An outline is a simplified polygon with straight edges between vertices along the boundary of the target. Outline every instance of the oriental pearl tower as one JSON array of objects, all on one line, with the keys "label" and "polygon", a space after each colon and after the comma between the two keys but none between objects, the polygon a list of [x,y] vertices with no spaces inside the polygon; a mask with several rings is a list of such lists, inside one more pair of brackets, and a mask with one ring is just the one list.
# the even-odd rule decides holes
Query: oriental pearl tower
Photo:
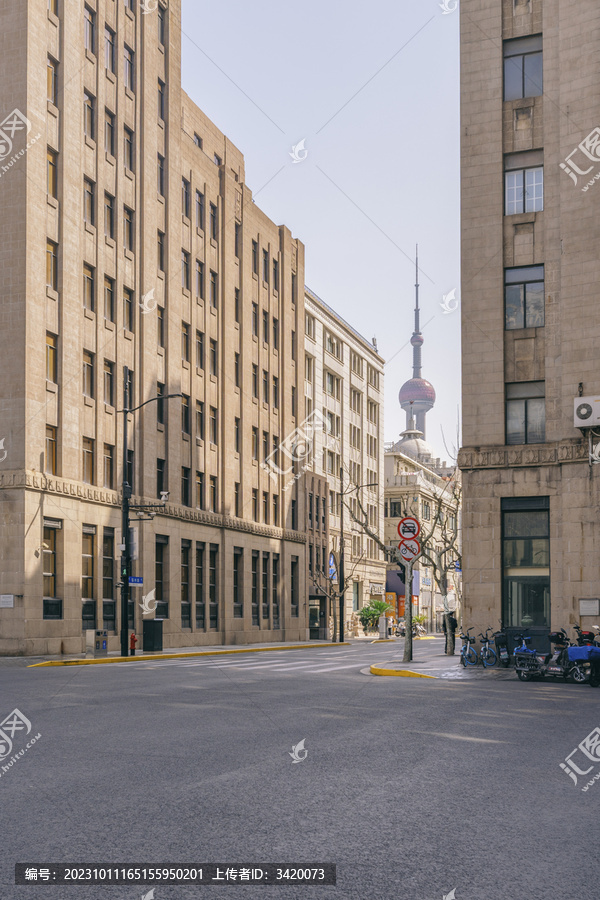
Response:
[{"label": "oriental pearl tower", "polygon": [[410,341],[413,348],[413,376],[401,386],[399,394],[399,402],[406,415],[406,431],[417,431],[422,433],[422,439],[426,438],[426,413],[433,408],[436,398],[435,390],[430,382],[421,377],[421,350],[424,340],[420,331],[419,312],[419,281],[418,248],[417,244],[416,255],[416,276],[415,293],[416,297],[415,314],[415,327]]}]

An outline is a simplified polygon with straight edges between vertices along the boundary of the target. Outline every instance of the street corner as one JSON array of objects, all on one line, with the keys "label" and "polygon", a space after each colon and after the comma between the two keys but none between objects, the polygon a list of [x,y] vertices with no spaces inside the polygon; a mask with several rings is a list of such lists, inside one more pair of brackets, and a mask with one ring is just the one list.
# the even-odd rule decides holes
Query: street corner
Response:
[{"label": "street corner", "polygon": [[369,667],[370,674],[377,676],[407,677],[412,678],[419,678],[436,680],[438,676],[431,675],[407,669],[387,668],[373,665]]}]

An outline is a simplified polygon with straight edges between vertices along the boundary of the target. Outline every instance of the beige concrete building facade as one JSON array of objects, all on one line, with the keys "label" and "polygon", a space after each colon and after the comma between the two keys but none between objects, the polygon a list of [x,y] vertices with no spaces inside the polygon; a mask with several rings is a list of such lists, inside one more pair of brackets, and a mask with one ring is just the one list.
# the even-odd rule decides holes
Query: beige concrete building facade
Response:
[{"label": "beige concrete building facade", "polygon": [[[587,426],[595,421],[596,398],[600,397],[600,311],[598,305],[600,219],[598,213],[600,90],[597,59],[600,48],[600,9],[594,0],[461,0],[462,100],[462,281],[463,445],[459,459],[464,485],[463,527],[465,623],[480,629],[501,624],[515,634],[527,627],[541,648],[550,629],[598,623],[600,587],[600,468],[590,461]],[[573,410],[584,404],[582,415],[577,428]]]},{"label": "beige concrete building facade", "polygon": [[[327,477],[329,484],[329,553],[334,553],[335,566],[339,565],[341,542],[341,493],[343,488],[346,504],[357,503],[351,486],[371,485],[360,489],[361,503],[368,514],[370,527],[383,539],[383,463],[384,447],[383,412],[384,362],[373,343],[368,342],[311,290],[305,288],[304,369],[305,412],[307,416],[318,415],[322,424],[315,431],[313,469]],[[344,514],[345,576],[352,574],[351,586],[347,586],[345,596],[345,625],[350,621],[352,614],[373,599],[384,599],[386,566],[382,552],[351,518],[350,511],[346,507]],[[344,486],[340,485],[340,468],[344,469]]]},{"label": "beige concrete building facade", "polygon": [[[243,156],[181,89],[181,1],[171,0],[146,14],[114,0],[26,0],[2,8],[0,68],[0,185],[2,281],[0,301],[1,428],[0,495],[0,654],[81,653],[86,630],[107,628],[110,652],[119,647],[120,486],[122,479],[124,368],[130,369],[130,409],[159,394],[181,393],[183,397],[151,403],[129,417],[128,470],[135,503],[155,503],[168,491],[166,506],[152,520],[138,523],[133,575],[143,577],[143,587],[132,587],[129,624],[141,634],[143,597],[155,590],[156,616],[164,619],[164,647],[307,638],[304,493],[262,470],[259,463],[303,420],[304,246],[283,226],[276,226],[254,202],[245,181]],[[37,134],[33,147],[18,155]]]}]

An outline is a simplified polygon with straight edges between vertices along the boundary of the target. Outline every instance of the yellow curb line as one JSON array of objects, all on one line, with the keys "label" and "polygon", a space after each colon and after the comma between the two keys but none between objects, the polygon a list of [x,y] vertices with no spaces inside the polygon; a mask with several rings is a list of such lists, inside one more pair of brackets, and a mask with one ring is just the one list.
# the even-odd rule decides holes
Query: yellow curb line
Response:
[{"label": "yellow curb line", "polygon": [[406,677],[425,678],[436,679],[437,676],[426,675],[421,673],[408,670],[385,669],[372,665],[370,669],[371,674],[381,676],[395,676]]},{"label": "yellow curb line", "polygon": [[370,642],[371,644],[389,642],[394,642],[394,640],[392,639],[377,639],[375,640]]},{"label": "yellow curb line", "polygon": [[319,642],[318,644],[304,645],[278,646],[258,648],[246,648],[204,651],[174,654],[147,655],[124,657],[55,661],[48,661],[28,666],[27,668],[78,665],[89,665],[153,660],[153,661],[213,655],[228,655],[240,653],[264,652],[283,650],[315,649],[325,647],[349,646],[349,642],[323,643]]}]

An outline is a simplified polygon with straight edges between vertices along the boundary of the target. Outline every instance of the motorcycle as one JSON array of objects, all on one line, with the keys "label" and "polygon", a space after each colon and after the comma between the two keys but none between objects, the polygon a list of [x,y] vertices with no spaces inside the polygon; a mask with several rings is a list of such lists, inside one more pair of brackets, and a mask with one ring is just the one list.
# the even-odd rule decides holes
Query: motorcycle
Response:
[{"label": "motorcycle", "polygon": [[577,646],[571,645],[566,631],[562,629],[558,632],[553,632],[549,635],[549,639],[554,648],[544,656],[528,646],[532,638],[528,636],[520,636],[521,646],[515,648],[515,668],[518,678],[522,681],[529,681],[534,678],[555,677],[562,677],[565,681],[570,678],[578,684],[589,682],[592,671],[592,667],[588,645]]},{"label": "motorcycle", "polygon": [[396,626],[395,631],[395,635],[398,636],[404,637],[406,632],[404,622],[399,622]]}]

